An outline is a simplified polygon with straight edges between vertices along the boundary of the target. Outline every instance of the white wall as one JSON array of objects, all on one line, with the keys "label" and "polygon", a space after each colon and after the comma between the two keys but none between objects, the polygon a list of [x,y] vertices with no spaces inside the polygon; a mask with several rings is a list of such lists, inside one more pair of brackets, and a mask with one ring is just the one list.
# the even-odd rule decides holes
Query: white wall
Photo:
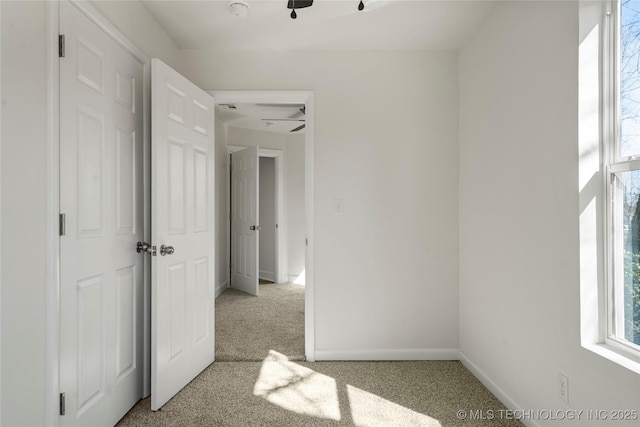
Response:
[{"label": "white wall", "polygon": [[260,157],[259,162],[259,224],[261,228],[259,235],[259,277],[266,280],[275,281],[276,260],[275,241],[276,236],[275,197],[275,162],[274,158]]},{"label": "white wall", "polygon": [[287,221],[287,244],[288,250],[287,275],[288,281],[295,282],[305,270],[305,241],[306,237],[305,220],[305,142],[303,134],[291,134],[286,136],[286,180],[285,184]]},{"label": "white wall", "polygon": [[[456,357],[458,322],[458,236],[457,57],[456,53],[390,52],[257,52],[225,53],[182,50],[181,62],[183,74],[204,89],[228,90],[249,89],[262,90],[295,89],[315,91],[315,201],[315,324],[317,357],[368,357]],[[334,214],[334,199],[344,200],[344,214]]]},{"label": "white wall", "polygon": [[180,70],[180,57],[178,47],[140,1],[95,1],[91,0],[91,4],[122,32],[130,41],[150,58],[160,58],[168,65],[178,71]]},{"label": "white wall", "polygon": [[263,149],[284,150],[286,149],[285,143],[286,139],[285,135],[279,133],[237,128],[230,126],[228,128],[228,144],[246,147],[255,147],[257,146]]},{"label": "white wall", "polygon": [[[0,358],[2,425],[47,425],[45,410],[46,379],[51,373],[46,371],[47,291],[45,286],[47,278],[45,240],[47,220],[47,125],[47,46],[50,42],[47,31],[48,2],[11,2],[1,1],[1,15],[2,66],[1,75],[2,98],[1,153],[1,233],[0,240],[2,259],[1,286],[1,338],[2,344]],[[166,38],[157,27],[152,26],[150,17],[144,8],[135,8],[137,34],[151,34],[145,46],[138,46],[149,56],[158,55],[167,62],[175,61],[178,52],[166,43]],[[135,30],[119,22],[113,22],[125,33]],[[125,20],[124,14],[119,14],[117,18]]]},{"label": "white wall", "polygon": [[[578,140],[578,2],[501,2],[459,57],[460,83],[460,347],[464,361],[509,405],[525,409],[640,409],[640,381],[638,376],[582,348],[580,341],[580,308]],[[558,372],[569,377],[569,406],[559,399]]]},{"label": "white wall", "polygon": [[1,299],[1,389],[2,425],[45,425],[46,359],[46,294],[44,285],[46,280],[46,221],[45,212],[47,199],[46,162],[47,143],[46,24],[46,5],[42,2],[1,2],[2,79],[1,174],[1,250],[2,256]]}]

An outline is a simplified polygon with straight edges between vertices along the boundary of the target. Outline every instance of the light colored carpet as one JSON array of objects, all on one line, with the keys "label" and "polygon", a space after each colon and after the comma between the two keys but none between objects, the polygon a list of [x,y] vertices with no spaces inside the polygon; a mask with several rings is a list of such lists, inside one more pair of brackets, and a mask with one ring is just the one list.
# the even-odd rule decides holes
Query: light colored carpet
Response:
[{"label": "light colored carpet", "polygon": [[[227,426],[231,427],[260,426],[414,426],[442,427],[457,426],[486,426],[497,427],[520,426],[519,422],[501,417],[505,408],[459,361],[380,362],[315,362],[293,361],[289,358],[304,359],[303,320],[303,287],[295,285],[262,285],[258,298],[229,289],[216,300],[216,361],[157,412],[150,412],[150,399],[143,399],[119,422],[118,426]],[[458,411],[475,414],[476,420],[460,419]]]},{"label": "light colored carpet", "polygon": [[[493,427],[520,426],[520,422],[503,418],[499,415],[504,406],[465,369],[459,361],[386,362],[292,362],[274,351],[262,362],[215,362],[181,391],[158,412],[151,412],[149,398],[140,402],[120,421],[119,426],[376,426],[489,426]],[[485,417],[493,411],[493,419],[460,420],[457,414],[461,411],[484,411]]]},{"label": "light colored carpet", "polygon": [[304,361],[304,286],[293,284],[264,284],[259,286],[259,296],[257,297],[232,289],[228,289],[216,299],[215,316],[215,347],[216,361],[263,361],[272,349],[286,356],[291,360]]}]

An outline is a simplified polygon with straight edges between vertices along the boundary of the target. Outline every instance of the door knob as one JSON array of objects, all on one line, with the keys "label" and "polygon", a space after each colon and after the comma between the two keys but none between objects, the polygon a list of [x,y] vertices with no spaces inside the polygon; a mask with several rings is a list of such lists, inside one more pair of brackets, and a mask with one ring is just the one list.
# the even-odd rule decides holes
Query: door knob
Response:
[{"label": "door knob", "polygon": [[256,230],[260,231],[261,230],[261,226],[260,226],[253,225],[249,227],[252,231]]},{"label": "door knob", "polygon": [[151,244],[144,242],[137,242],[136,251],[139,253],[146,252],[154,256],[156,255],[156,246],[152,246]]},{"label": "door knob", "polygon": [[172,255],[174,252],[175,251],[173,247],[171,246],[162,245],[160,249],[160,254],[163,256],[168,255]]}]

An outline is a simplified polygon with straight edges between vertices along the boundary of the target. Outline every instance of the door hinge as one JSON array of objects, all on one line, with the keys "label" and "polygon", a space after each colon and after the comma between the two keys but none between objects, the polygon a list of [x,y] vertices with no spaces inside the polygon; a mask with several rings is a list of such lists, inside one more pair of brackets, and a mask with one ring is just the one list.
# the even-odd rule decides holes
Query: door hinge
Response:
[{"label": "door hinge", "polygon": [[63,416],[65,415],[66,411],[66,401],[65,403],[66,398],[65,393],[60,393],[60,415]]},{"label": "door hinge", "polygon": [[59,57],[65,57],[65,36],[64,34],[60,34],[59,37]]},{"label": "door hinge", "polygon": [[62,214],[59,214],[59,235],[61,236],[65,236],[66,232],[66,216],[64,213],[60,213]]}]

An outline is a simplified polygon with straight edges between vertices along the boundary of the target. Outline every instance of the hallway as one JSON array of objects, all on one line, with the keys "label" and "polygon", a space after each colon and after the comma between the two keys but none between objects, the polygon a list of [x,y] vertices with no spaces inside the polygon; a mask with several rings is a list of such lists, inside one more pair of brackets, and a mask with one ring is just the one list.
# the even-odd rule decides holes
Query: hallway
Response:
[{"label": "hallway", "polygon": [[259,284],[259,297],[257,297],[229,288],[216,299],[215,316],[215,361],[263,361],[268,355],[270,350],[278,351],[292,361],[305,361],[304,344],[304,285],[288,284]]}]

